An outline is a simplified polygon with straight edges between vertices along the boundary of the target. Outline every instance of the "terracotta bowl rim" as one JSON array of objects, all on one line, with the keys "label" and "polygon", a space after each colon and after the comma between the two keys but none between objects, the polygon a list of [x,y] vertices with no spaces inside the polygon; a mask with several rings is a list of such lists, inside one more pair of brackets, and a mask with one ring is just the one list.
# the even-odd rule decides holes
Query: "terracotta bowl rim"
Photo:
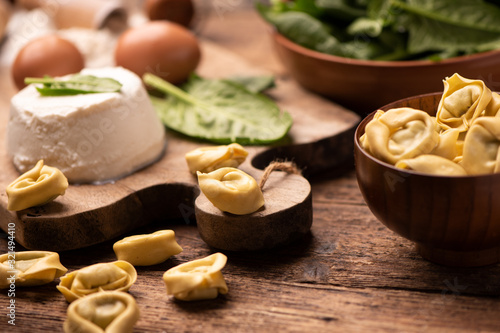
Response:
[{"label": "terracotta bowl rim", "polygon": [[275,41],[287,49],[307,57],[323,61],[342,64],[351,66],[355,66],[379,68],[385,68],[389,67],[396,68],[427,67],[434,67],[442,65],[448,65],[473,61],[488,57],[492,55],[496,55],[500,56],[500,49],[492,50],[468,55],[464,55],[438,61],[426,60],[403,60],[399,61],[367,60],[362,60],[337,56],[324,53],[307,48],[297,44],[273,29],[271,33]]},{"label": "terracotta bowl rim", "polygon": [[[355,131],[354,138],[355,148],[359,151],[367,158],[377,164],[381,165],[386,168],[404,175],[405,174],[409,174],[407,175],[432,178],[453,179],[465,179],[469,180],[474,179],[481,179],[495,177],[500,177],[500,173],[485,174],[477,175],[455,176],[435,175],[426,173],[418,172],[411,170],[397,168],[393,165],[378,159],[367,152],[361,146],[359,139],[364,132],[364,129],[366,125],[373,117],[377,110],[375,110],[362,119],[359,123]],[[377,109],[388,110],[389,105],[407,100],[411,100],[418,99],[429,96],[441,95],[443,92],[435,92],[433,93],[429,93],[417,95],[405,98],[387,104]],[[354,168],[358,169],[358,164],[356,163]]]}]

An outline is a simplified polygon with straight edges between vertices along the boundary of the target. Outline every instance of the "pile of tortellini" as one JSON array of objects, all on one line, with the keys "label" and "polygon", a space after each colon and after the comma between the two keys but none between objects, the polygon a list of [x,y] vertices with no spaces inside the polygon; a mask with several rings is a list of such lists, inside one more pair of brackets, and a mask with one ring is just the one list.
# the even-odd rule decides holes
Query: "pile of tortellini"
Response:
[{"label": "pile of tortellini", "polygon": [[[127,237],[115,243],[113,249],[118,260],[111,262],[98,263],[70,272],[61,263],[58,253],[49,251],[25,251],[0,255],[0,289],[16,286],[37,286],[47,284],[60,277],[57,287],[69,304],[63,330],[68,333],[77,332],[93,332],[120,333],[131,332],[140,315],[135,298],[127,292],[136,281],[138,276],[135,266],[157,265],[184,250],[176,241],[174,231],[170,230],[161,230],[154,233]],[[246,159],[248,152],[237,143],[224,146],[204,147],[188,152],[185,157],[190,171],[197,175],[201,190],[214,205],[223,211],[235,214],[250,214],[264,205],[264,199],[261,189],[253,177],[236,168]],[[172,295],[175,299],[186,301],[212,299],[229,291],[221,271],[227,263],[227,257],[221,253],[215,253],[203,258],[190,261],[168,269],[163,275],[163,281],[168,295]],[[20,210],[49,202],[59,195],[63,195],[68,186],[67,180],[59,170],[45,165],[41,159],[33,169],[20,176],[7,189],[10,210]]]},{"label": "pile of tortellini", "polygon": [[376,112],[373,118],[365,127],[365,132],[360,138],[361,146],[373,156],[398,168],[434,175],[457,176],[486,174],[500,172],[500,95],[490,90],[482,80],[467,79],[456,73],[444,80],[444,90],[435,117],[421,110],[405,107]]},{"label": "pile of tortellini", "polygon": [[[112,262],[98,263],[70,272],[60,263],[59,255],[55,252],[45,251],[28,251],[7,253],[0,256],[0,289],[47,284],[60,277],[60,281],[57,288],[69,303],[64,329],[66,333],[82,332],[95,333],[122,333],[131,332],[140,315],[139,308],[134,297],[127,292],[137,279],[137,272],[134,266],[143,266],[160,264],[172,256],[181,253],[183,249],[176,241],[174,231],[170,230],[160,230],[153,233],[126,237],[112,246],[118,260]],[[163,281],[168,295],[172,295],[176,299],[187,301],[212,299],[229,291],[221,271],[228,259],[223,253],[215,253],[206,257],[186,262],[168,269],[163,275]]]}]

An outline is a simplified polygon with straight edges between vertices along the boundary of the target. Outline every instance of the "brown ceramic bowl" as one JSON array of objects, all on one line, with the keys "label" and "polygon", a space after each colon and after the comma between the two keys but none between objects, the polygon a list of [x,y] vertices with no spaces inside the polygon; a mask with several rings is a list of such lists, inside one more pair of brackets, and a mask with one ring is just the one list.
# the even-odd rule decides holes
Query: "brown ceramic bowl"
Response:
[{"label": "brown ceramic bowl", "polygon": [[273,32],[272,36],[277,54],[286,69],[297,82],[309,90],[327,97],[361,115],[366,115],[376,108],[396,100],[411,96],[443,90],[442,80],[456,72],[465,77],[472,79],[482,79],[491,90],[500,90],[500,50],[453,58],[438,62],[428,61],[371,61],[350,59],[321,53],[303,47],[292,42],[278,33]]},{"label": "brown ceramic bowl", "polygon": [[[456,177],[436,176],[398,169],[371,156],[361,148],[359,138],[364,132],[366,124],[373,118],[373,112],[359,124],[355,134],[355,167],[359,187],[368,206],[377,219],[394,232],[416,243],[417,249],[422,257],[436,263],[452,266],[481,266],[500,262],[500,174]],[[442,93],[434,93],[403,99],[387,105],[380,109],[387,110],[391,108],[407,106],[423,110],[434,115]]]}]

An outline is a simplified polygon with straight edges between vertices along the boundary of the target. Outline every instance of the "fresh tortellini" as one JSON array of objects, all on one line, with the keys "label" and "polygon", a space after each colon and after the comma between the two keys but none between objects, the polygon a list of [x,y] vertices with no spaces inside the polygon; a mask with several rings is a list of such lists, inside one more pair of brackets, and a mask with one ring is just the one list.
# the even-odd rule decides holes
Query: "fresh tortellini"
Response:
[{"label": "fresh tortellini", "polygon": [[495,173],[500,172],[500,117],[482,117],[474,121],[465,139],[463,157],[461,164],[468,174],[476,175],[475,174]]},{"label": "fresh tortellini", "polygon": [[103,291],[81,298],[75,301],[68,306],[66,319],[63,327],[65,333],[122,333],[133,332],[133,327],[140,317],[140,312],[134,297],[127,293],[119,291]]},{"label": "fresh tortellini", "polygon": [[426,112],[409,108],[396,108],[385,111],[380,110],[375,113],[372,120],[365,126],[365,132],[360,138],[360,145],[373,156],[398,168],[434,175],[455,176],[473,175],[500,172],[500,95],[487,88],[483,81],[467,79],[455,74],[444,81],[444,91],[436,111],[436,117],[432,117]]},{"label": "fresh tortellini", "polygon": [[59,169],[45,165],[41,159],[34,168],[23,174],[19,177],[7,187],[6,191],[8,198],[8,204],[7,209],[13,211],[19,211],[30,207],[42,205],[51,201],[57,197],[64,194],[68,186],[68,180]]},{"label": "fresh tortellini", "polygon": [[463,142],[464,133],[456,129],[450,129],[446,130],[439,130],[439,142],[435,149],[431,153],[431,154],[439,156],[455,162],[459,162],[462,158],[463,152]]},{"label": "fresh tortellini", "polygon": [[462,166],[446,158],[435,155],[421,155],[412,159],[400,160],[394,165],[398,168],[411,170],[424,173],[436,175],[455,176],[463,176],[467,174]]},{"label": "fresh tortellini", "polygon": [[164,273],[163,277],[168,295],[172,295],[177,299],[187,301],[210,299],[214,299],[220,294],[227,294],[228,288],[221,272],[227,261],[227,257],[221,253],[216,253],[201,259],[195,260],[179,265],[168,270]]},{"label": "fresh tortellini", "polygon": [[198,181],[200,189],[210,202],[216,207],[222,211],[239,215],[250,214],[256,211],[264,205],[264,197],[261,189],[254,178],[241,170],[234,168],[226,167],[215,170],[209,173],[204,173],[198,172]]},{"label": "fresh tortellini", "polygon": [[151,234],[137,235],[127,237],[117,242],[113,245],[113,249],[116,255],[118,260],[123,260],[128,262],[135,266],[145,266],[158,264],[163,262],[172,256],[182,252],[182,247],[175,241],[175,234],[173,230],[161,230]]},{"label": "fresh tortellini", "polygon": [[439,104],[436,116],[437,121],[444,130],[454,128],[462,132],[467,130],[475,119],[481,116],[494,116],[500,107],[500,96],[489,89],[482,80],[476,80],[466,79],[456,73],[454,75],[444,80],[444,92]]},{"label": "fresh tortellini", "polygon": [[65,274],[67,270],[60,262],[58,253],[47,251],[25,251],[19,252],[6,253],[0,256],[0,289],[8,288],[10,284],[15,283],[16,286],[36,286],[46,284]]},{"label": "fresh tortellini", "polygon": [[439,135],[436,130],[436,124],[434,119],[427,113],[423,111],[405,107],[392,109],[385,112],[378,111],[376,117],[366,125],[364,137],[362,141],[363,147],[376,157],[385,162],[395,164],[398,160],[412,158],[422,154],[427,154],[436,148],[439,142]]},{"label": "fresh tortellini", "polygon": [[85,267],[79,270],[71,272],[61,277],[60,282],[57,288],[64,296],[69,303],[81,297],[101,291],[109,290],[124,291],[128,291],[137,278],[137,273],[133,265],[126,261],[119,260],[114,262],[104,263],[100,263]]},{"label": "fresh tortellini", "polygon": [[237,167],[244,162],[248,154],[248,152],[240,145],[236,143],[233,143],[228,145],[215,146],[199,148],[189,152],[185,156],[190,172],[194,174],[198,171],[205,173],[207,173],[223,167]]}]

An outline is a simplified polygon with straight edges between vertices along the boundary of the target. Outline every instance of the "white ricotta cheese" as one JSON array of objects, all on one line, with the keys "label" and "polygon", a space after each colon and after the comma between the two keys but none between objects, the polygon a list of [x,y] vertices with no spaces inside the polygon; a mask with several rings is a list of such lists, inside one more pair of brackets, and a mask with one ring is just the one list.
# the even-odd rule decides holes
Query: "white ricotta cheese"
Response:
[{"label": "white ricotta cheese", "polygon": [[83,69],[82,74],[113,78],[123,85],[120,92],[87,94],[53,97],[40,95],[33,85],[29,85],[14,96],[11,101],[10,117],[7,129],[7,150],[18,170],[22,173],[30,169],[41,159],[48,165],[59,168],[71,183],[98,183],[111,181],[129,174],[158,160],[164,152],[166,143],[165,130],[154,109],[140,78],[132,72],[120,67],[111,67],[96,69]]}]

